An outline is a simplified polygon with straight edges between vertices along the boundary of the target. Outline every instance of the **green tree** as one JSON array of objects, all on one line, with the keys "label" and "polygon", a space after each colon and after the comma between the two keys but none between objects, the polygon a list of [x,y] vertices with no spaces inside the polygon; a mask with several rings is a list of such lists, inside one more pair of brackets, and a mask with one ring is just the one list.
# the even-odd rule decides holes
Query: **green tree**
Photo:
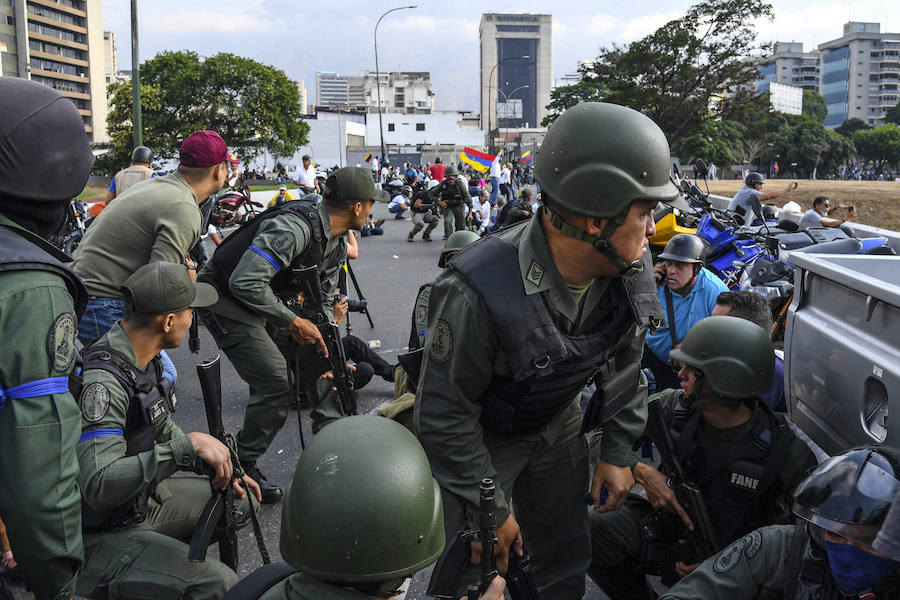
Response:
[{"label": "green tree", "polygon": [[[141,65],[141,99],[144,144],[150,147],[158,159],[176,158],[181,141],[196,129],[209,129],[217,131],[242,159],[249,159],[266,150],[277,156],[292,156],[307,140],[309,125],[302,121],[297,86],[279,69],[228,53],[220,53],[204,59],[192,51],[165,51]],[[113,150],[100,161],[99,170],[114,164],[116,169],[128,163],[133,144],[131,114],[132,108],[131,83],[110,85],[111,105],[107,121]]]},{"label": "green tree", "polygon": [[885,114],[885,123],[891,123],[900,124],[900,103],[899,103],[887,110]]},{"label": "green tree", "polygon": [[[551,95],[550,114],[542,123],[549,124],[566,108],[581,101],[600,99],[640,110],[657,122],[671,141],[695,134],[702,123],[712,117],[731,118],[731,113],[744,104],[756,101],[755,94],[744,89],[758,81],[758,69],[751,57],[770,47],[757,43],[755,23],[759,18],[772,18],[772,6],[763,0],[711,0],[691,7],[683,17],[669,22],[651,34],[626,46],[603,47],[597,60],[582,69],[583,80],[575,90],[559,88]],[[710,98],[720,99],[710,109]]]},{"label": "green tree", "polygon": [[783,158],[779,160],[783,172],[790,171],[796,176],[816,178],[819,164],[826,153],[831,147],[829,138],[823,125],[814,119],[806,115],[781,115],[782,123],[771,138],[773,152]]},{"label": "green tree", "polygon": [[853,118],[847,119],[838,127],[833,130],[847,138],[852,138],[855,132],[862,129],[867,129],[870,127],[861,119],[855,117]]},{"label": "green tree", "polygon": [[741,124],[734,121],[714,121],[710,120],[703,123],[697,133],[679,140],[672,146],[674,154],[687,162],[697,157],[702,158],[708,163],[715,163],[721,166],[727,166],[741,161],[744,153],[743,142],[747,129]]},{"label": "green tree", "polygon": [[856,149],[851,139],[833,130],[826,130],[829,147],[823,155],[819,171],[823,175],[832,175],[836,176],[840,174],[841,168],[849,162],[852,156],[856,153]]},{"label": "green tree", "polygon": [[860,156],[867,161],[871,162],[873,167],[878,174],[887,166],[892,166],[900,162],[900,127],[894,123],[889,123],[879,127],[861,130],[854,133],[853,142]]},{"label": "green tree", "polygon": [[804,89],[802,101],[802,114],[809,116],[818,122],[823,123],[827,114],[827,109],[824,97],[816,92],[811,90]]}]

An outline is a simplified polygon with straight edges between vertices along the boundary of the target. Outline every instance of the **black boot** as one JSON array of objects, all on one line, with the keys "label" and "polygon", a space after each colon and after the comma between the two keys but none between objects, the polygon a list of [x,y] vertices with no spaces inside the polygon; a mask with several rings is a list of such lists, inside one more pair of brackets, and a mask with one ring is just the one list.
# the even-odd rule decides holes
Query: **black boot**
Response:
[{"label": "black boot", "polygon": [[621,563],[615,566],[602,566],[595,562],[590,567],[589,574],[601,590],[612,600],[652,600],[658,597],[651,589],[644,574],[636,574],[632,566]]},{"label": "black boot", "polygon": [[267,479],[256,466],[256,463],[249,463],[243,466],[245,472],[259,484],[262,500],[262,504],[273,504],[279,502],[283,497],[283,490],[279,487],[273,484],[269,483]]}]

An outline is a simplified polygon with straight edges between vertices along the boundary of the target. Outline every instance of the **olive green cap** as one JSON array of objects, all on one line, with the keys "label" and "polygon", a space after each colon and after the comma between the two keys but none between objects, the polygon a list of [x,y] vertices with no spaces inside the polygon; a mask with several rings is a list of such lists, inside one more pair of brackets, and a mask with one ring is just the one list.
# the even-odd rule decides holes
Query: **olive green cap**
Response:
[{"label": "olive green cap", "polygon": [[354,202],[370,201],[377,202],[391,202],[388,194],[382,190],[376,188],[374,182],[371,171],[360,167],[344,167],[333,172],[327,179],[325,185],[327,191],[325,195],[339,199]]},{"label": "olive green cap", "polygon": [[664,133],[650,118],[630,108],[608,103],[585,102],[568,109],[551,125],[536,156],[534,175],[543,191],[553,202],[575,213],[594,217],[609,218],[624,214],[633,202],[643,200],[662,202],[683,210],[689,208],[669,178],[670,150]]},{"label": "olive green cap", "polygon": [[218,301],[218,293],[212,285],[192,281],[184,265],[160,261],[144,265],[128,278],[121,287],[125,303],[136,313],[151,315],[173,313],[189,308],[199,308],[211,306]]},{"label": "olive green cap", "polygon": [[328,581],[347,582],[375,582],[410,576],[436,561],[443,551],[445,540],[440,488],[434,479],[425,452],[412,434],[400,424],[384,417],[350,415],[324,427],[303,452],[284,498],[281,523],[280,550],[285,561],[303,573]]},{"label": "olive green cap", "polygon": [[728,398],[738,399],[758,397],[770,390],[773,381],[775,364],[774,346],[763,328],[747,320],[730,316],[712,316],[701,320],[688,331],[680,347],[671,351],[669,357],[701,370],[713,391]]}]

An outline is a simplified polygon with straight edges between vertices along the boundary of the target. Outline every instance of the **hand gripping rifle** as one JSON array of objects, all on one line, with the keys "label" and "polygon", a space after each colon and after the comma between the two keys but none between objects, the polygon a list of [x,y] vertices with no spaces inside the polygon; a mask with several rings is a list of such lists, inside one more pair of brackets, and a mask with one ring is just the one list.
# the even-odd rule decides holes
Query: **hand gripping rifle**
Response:
[{"label": "hand gripping rifle", "polygon": [[683,535],[683,543],[677,545],[678,560],[691,564],[699,562],[717,553],[720,549],[713,524],[700,489],[688,479],[675,451],[672,436],[663,414],[659,400],[648,401],[648,410],[647,431],[659,452],[668,477],[668,485],[673,490],[678,502],[689,516],[694,526],[694,531],[686,530]]},{"label": "hand gripping rifle", "polygon": [[[498,574],[495,561],[494,548],[496,543],[494,505],[496,487],[492,479],[486,478],[480,482],[478,529],[459,532],[449,548],[436,564],[427,591],[427,595],[436,598],[449,600],[458,598],[457,587],[471,561],[471,542],[478,541],[482,544],[481,572],[478,583],[472,583],[467,587],[468,598],[475,600],[485,593],[493,580]],[[507,589],[512,600],[539,600],[530,565],[530,558],[526,552],[520,557],[510,549],[508,568],[506,575]]]},{"label": "hand gripping rifle", "polygon": [[312,386],[322,374],[331,371],[334,377],[333,384],[337,391],[344,416],[357,415],[357,404],[353,388],[353,381],[344,350],[339,326],[329,318],[325,310],[318,270],[316,266],[293,269],[292,276],[293,282],[299,285],[305,303],[309,302],[315,313],[314,321],[324,340],[329,353],[327,358],[320,355],[317,350],[314,360],[304,364],[299,382],[304,390]]},{"label": "hand gripping rifle", "polygon": [[[224,427],[222,419],[222,402],[220,368],[220,358],[218,354],[196,366],[200,382],[210,435],[222,442],[230,451],[233,470],[232,480],[221,490],[212,489],[212,494],[201,514],[190,543],[188,559],[193,562],[201,562],[205,561],[208,545],[216,538],[218,539],[220,560],[233,570],[237,571],[238,559],[237,524],[235,507],[233,481],[240,480],[244,473],[237,456],[235,439]],[[271,562],[261,531],[254,506],[248,497],[251,518],[258,547],[264,564]],[[199,473],[211,475],[210,468],[205,462],[198,458],[194,470]],[[251,493],[246,485],[242,484],[247,495]]]}]

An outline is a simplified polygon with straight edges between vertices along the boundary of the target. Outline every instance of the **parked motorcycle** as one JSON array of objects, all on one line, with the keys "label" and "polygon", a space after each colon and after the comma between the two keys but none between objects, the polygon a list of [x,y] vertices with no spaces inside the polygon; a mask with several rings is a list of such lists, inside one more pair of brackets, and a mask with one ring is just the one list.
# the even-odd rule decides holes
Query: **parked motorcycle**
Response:
[{"label": "parked motorcycle", "polygon": [[248,186],[244,185],[238,189],[231,189],[215,200],[212,213],[211,222],[218,227],[225,227],[239,225],[246,219],[253,219],[264,209],[263,205],[251,199],[251,193]]},{"label": "parked motorcycle", "polygon": [[86,229],[94,218],[88,216],[89,209],[87,204],[81,200],[77,199],[73,199],[67,208],[66,222],[57,234],[50,238],[51,243],[61,249],[67,254],[71,256],[79,244],[84,235]]}]

